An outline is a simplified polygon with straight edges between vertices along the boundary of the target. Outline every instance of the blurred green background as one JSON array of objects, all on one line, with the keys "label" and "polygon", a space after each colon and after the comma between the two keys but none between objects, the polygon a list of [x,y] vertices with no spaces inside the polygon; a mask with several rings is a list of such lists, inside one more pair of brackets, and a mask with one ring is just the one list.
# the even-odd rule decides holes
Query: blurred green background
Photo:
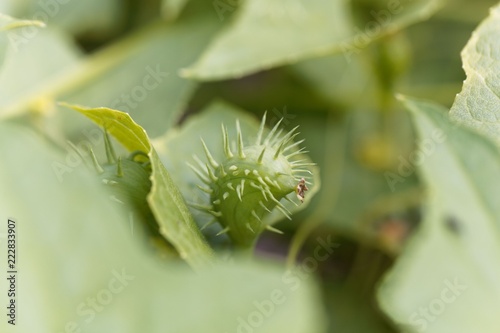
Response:
[{"label": "blurred green background", "polygon": [[[409,115],[394,95],[398,93],[434,101],[450,109],[465,79],[460,52],[495,1],[367,0],[202,1],[198,0],[63,0],[0,0],[0,13],[19,19],[45,21],[46,27],[28,25],[5,28],[12,19],[2,17],[0,28],[0,151],[2,155],[0,178],[0,209],[3,224],[9,216],[19,222],[19,318],[16,327],[2,323],[8,332],[417,332],[418,325],[393,319],[393,314],[381,311],[376,290],[426,213],[426,190],[414,169],[401,178],[391,178],[416,148],[417,140]],[[317,192],[300,212],[276,225],[285,235],[264,233],[258,243],[254,261],[227,252],[226,239],[214,235],[219,229],[209,228],[203,233],[221,261],[211,270],[195,273],[172,251],[150,237],[144,225],[132,223],[129,210],[110,203],[107,193],[80,161],[71,161],[67,140],[76,144],[94,137],[93,147],[100,159],[105,158],[101,132],[95,132],[96,126],[76,112],[59,105],[60,101],[95,107],[103,106],[127,112],[147,132],[177,187],[189,202],[193,197],[184,162],[201,149],[198,136],[219,135],[221,120],[232,124],[235,118],[260,119],[267,110],[268,125],[273,126],[281,117],[286,130],[300,125],[300,137],[320,171]],[[326,260],[313,260],[319,243],[336,244]],[[53,163],[69,164],[69,169],[58,176]],[[202,225],[206,217],[191,209],[196,223]],[[180,139],[186,149],[161,150],[174,145]],[[2,281],[2,296],[8,285]],[[126,153],[115,141],[118,152]],[[302,264],[315,261],[313,268]]]}]

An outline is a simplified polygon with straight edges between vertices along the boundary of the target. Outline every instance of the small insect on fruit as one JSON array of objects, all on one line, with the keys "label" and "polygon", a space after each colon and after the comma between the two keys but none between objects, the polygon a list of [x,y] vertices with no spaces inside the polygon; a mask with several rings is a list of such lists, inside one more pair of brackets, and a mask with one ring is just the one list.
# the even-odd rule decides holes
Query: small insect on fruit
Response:
[{"label": "small insect on fruit", "polygon": [[305,155],[304,148],[297,148],[304,140],[293,142],[298,126],[285,134],[279,129],[282,119],[265,135],[266,131],[265,127],[266,115],[264,115],[254,142],[245,142],[239,121],[236,121],[236,140],[231,143],[226,126],[222,125],[223,156],[217,161],[203,140],[202,144],[206,157],[207,162],[203,163],[199,158],[195,158],[200,167],[190,166],[204,184],[200,189],[209,195],[209,205],[193,205],[194,207],[205,211],[213,216],[211,223],[219,222],[223,229],[219,234],[227,233],[236,245],[243,247],[251,247],[259,235],[265,230],[281,233],[266,222],[266,218],[276,210],[290,220],[291,213],[281,200],[286,200],[297,205],[288,195],[294,192],[301,203],[305,200],[305,193],[309,188],[305,185],[312,174],[308,167],[315,164],[310,162]]},{"label": "small insect on fruit", "polygon": [[295,190],[297,195],[297,198],[303,203],[305,196],[305,192],[309,190],[307,186],[306,187],[306,182],[304,178],[301,178]]}]

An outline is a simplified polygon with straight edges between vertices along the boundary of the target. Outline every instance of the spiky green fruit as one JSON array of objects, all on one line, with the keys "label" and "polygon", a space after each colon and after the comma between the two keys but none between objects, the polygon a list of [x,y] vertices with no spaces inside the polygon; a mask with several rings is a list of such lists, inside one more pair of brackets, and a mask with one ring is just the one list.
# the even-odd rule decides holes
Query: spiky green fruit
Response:
[{"label": "spiky green fruit", "polygon": [[[107,161],[106,163],[100,163],[96,157],[91,147],[87,147],[94,170],[98,175],[102,182],[110,191],[110,200],[130,207],[135,216],[150,226],[154,230],[158,229],[153,215],[147,201],[147,197],[150,191],[152,184],[150,179],[151,169],[148,155],[143,152],[137,151],[124,158],[117,157],[107,132],[108,131],[104,131],[104,138]],[[75,151],[85,161],[84,155],[74,144],[68,142]]]},{"label": "spiky green fruit", "polygon": [[306,168],[312,164],[296,158],[305,151],[297,148],[304,140],[293,143],[298,127],[283,135],[279,129],[281,121],[277,123],[269,133],[264,137],[266,116],[264,114],[255,143],[245,145],[239,123],[236,121],[237,136],[233,150],[226,126],[222,125],[224,160],[215,161],[206,143],[202,140],[207,162],[203,164],[199,159],[199,167],[191,166],[200,179],[205,184],[199,188],[210,195],[210,204],[205,206],[194,205],[214,216],[212,217],[224,227],[221,233],[227,233],[236,245],[246,247],[253,245],[258,236],[265,230],[280,231],[265,223],[265,217],[274,210],[279,210],[286,218],[290,219],[291,212],[283,205],[282,200],[296,200],[287,197],[294,193],[301,202],[307,189],[306,182],[312,172]]},{"label": "spiky green fruit", "polygon": [[103,172],[99,175],[103,183],[111,189],[113,194],[113,200],[129,204],[144,217],[151,217],[149,206],[146,200],[148,194],[151,188],[150,171],[141,163],[129,158],[120,159],[115,163],[102,165]]}]

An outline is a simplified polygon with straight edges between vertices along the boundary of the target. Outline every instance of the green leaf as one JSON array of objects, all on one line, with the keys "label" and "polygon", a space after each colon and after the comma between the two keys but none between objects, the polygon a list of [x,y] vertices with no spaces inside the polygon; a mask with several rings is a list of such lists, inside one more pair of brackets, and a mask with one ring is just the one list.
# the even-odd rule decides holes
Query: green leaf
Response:
[{"label": "green leaf", "polygon": [[9,43],[12,43],[20,38],[26,39],[26,37],[20,36],[14,31],[17,29],[28,27],[45,27],[45,24],[43,22],[35,20],[22,20],[14,18],[4,14],[0,13],[0,69],[3,64],[7,51]]},{"label": "green leaf", "polygon": [[296,0],[283,2],[274,0],[270,1],[257,0],[255,1],[246,1],[241,5],[235,21],[223,32],[216,39],[194,65],[183,71],[184,76],[198,79],[209,80],[239,77],[261,69],[266,69],[285,63],[295,62],[299,59],[321,54],[333,44],[337,44],[349,35],[346,2],[342,1],[314,0],[306,3]]},{"label": "green leaf", "polygon": [[[64,73],[78,64],[81,57],[82,52],[68,39],[66,35],[53,29],[44,29],[39,31],[34,37],[28,40],[19,40],[18,48],[17,52],[11,52],[0,72],[0,105],[0,114],[4,115],[9,111],[5,111],[16,103],[22,101],[24,102],[25,98],[34,92],[42,90],[48,84]],[[43,112],[43,105],[51,102],[50,96],[41,96],[38,100],[28,107]],[[37,61],[33,61],[33,54],[37,55]],[[29,75],[23,75],[23,73],[29,73]]]},{"label": "green leaf", "polygon": [[[122,205],[114,205],[95,176],[85,172],[85,168],[77,167],[60,182],[54,174],[53,163],[64,159],[64,155],[49,148],[41,138],[25,128],[0,123],[0,154],[9,161],[0,169],[0,202],[1,234],[5,232],[8,217],[16,221],[18,265],[16,305],[17,311],[16,332],[37,332],[41,333],[78,331],[87,332],[205,332],[209,333],[236,332],[239,325],[247,325],[259,332],[285,332],[298,333],[323,332],[325,319],[319,301],[319,293],[312,279],[284,272],[276,265],[238,260],[233,263],[221,263],[215,267],[195,273],[184,265],[161,262],[140,244],[130,227],[125,212],[119,210]],[[6,276],[0,280],[0,289],[8,290]],[[0,240],[2,248],[6,248],[6,240],[3,236]],[[1,325],[10,333],[5,320]]]},{"label": "green leaf", "polygon": [[[93,105],[113,108],[130,113],[133,118],[146,129],[151,137],[159,136],[175,124],[187,102],[196,87],[196,83],[180,78],[177,71],[194,60],[217,29],[219,24],[214,16],[202,12],[191,15],[185,19],[168,24],[164,22],[156,22],[85,58],[78,65],[63,69],[55,78],[48,76],[41,86],[13,101],[1,111],[1,116],[8,117],[23,115],[41,100],[50,106],[54,100],[62,100],[77,104],[88,104],[91,100]],[[51,122],[60,126],[68,136],[81,131],[81,123],[77,116],[57,108]],[[28,56],[24,56],[12,65],[18,67],[29,66],[19,62]],[[49,57],[46,51],[40,49],[35,52]],[[42,113],[50,113],[51,107],[45,107]],[[36,62],[38,66],[44,67],[43,62]]]},{"label": "green leaf", "polygon": [[59,99],[78,104],[86,104],[90,99],[95,106],[104,106],[127,112],[153,137],[161,135],[177,122],[191,95],[196,89],[196,83],[179,77],[178,71],[196,58],[220,25],[213,16],[202,11],[186,18],[172,23],[155,23],[137,32],[128,38],[111,46],[107,49],[91,58],[79,68],[78,73],[68,73],[68,82],[73,85],[68,89],[63,89],[58,95]]},{"label": "green leaf", "polygon": [[102,1],[98,0],[78,1],[57,1],[46,0],[42,1],[32,0],[24,0],[21,2],[14,0],[3,0],[6,5],[7,14],[18,17],[38,19],[43,21],[49,26],[58,28],[75,35],[85,35],[86,38],[101,40],[107,38],[116,33],[119,28],[123,23],[125,12],[128,6],[123,3],[119,0],[110,0]]},{"label": "green leaf", "polygon": [[162,13],[166,20],[175,20],[179,15],[186,5],[189,0],[163,0],[162,3]]},{"label": "green leaf", "polygon": [[[349,106],[353,104],[359,107],[361,103],[367,107],[372,107],[375,99],[378,86],[375,79],[360,56],[353,56],[347,65],[343,55],[338,54],[332,56],[306,60],[291,66],[292,70],[297,73],[307,82],[318,91],[320,95],[333,105]],[[332,107],[332,111],[337,109]],[[362,99],[358,98],[363,95]]]},{"label": "green leaf", "polygon": [[[196,166],[197,164],[192,156],[197,155],[203,161],[205,154],[200,139],[203,138],[215,160],[220,161],[225,158],[222,140],[221,123],[227,127],[230,141],[235,141],[236,135],[235,123],[238,118],[241,126],[242,135],[245,146],[255,141],[259,127],[260,121],[247,113],[232,106],[221,102],[215,102],[202,111],[201,114],[191,117],[181,128],[168,132],[165,136],[155,139],[153,143],[162,161],[175,179],[179,180],[179,187],[184,196],[193,203],[201,205],[207,205],[208,195],[200,190],[196,185],[201,185],[199,179],[193,171],[187,167],[186,161]],[[313,186],[307,186],[311,189],[306,192],[306,199],[303,204],[296,205],[290,202],[283,200],[282,204],[293,214],[307,207],[310,202],[314,201],[314,196],[320,188],[319,173],[318,168],[313,167]],[[202,225],[211,219],[211,215],[194,210],[192,211],[198,224]],[[264,218],[265,223],[272,224],[283,219],[283,215],[275,210]]]},{"label": "green leaf", "polygon": [[500,82],[498,75],[500,68],[500,4],[491,9],[490,16],[480,24],[462,52],[462,59],[467,78],[464,83],[462,90],[457,96],[450,112],[451,118],[476,129],[477,129],[500,144],[500,123],[499,119],[500,109]]},{"label": "green leaf", "polygon": [[[357,28],[349,18],[350,14],[347,0],[316,0],[305,2],[298,0],[281,1],[275,0],[256,0],[243,2],[234,22],[224,30],[195,63],[181,73],[185,76],[201,80],[216,80],[240,77],[258,71],[286,64],[292,64],[305,59],[343,52],[348,61],[352,55],[360,52],[371,41],[413,23],[424,19],[441,7],[442,1],[419,1],[414,4],[410,1],[398,2],[389,2],[390,6],[374,13],[364,28]],[[223,13],[229,9],[224,6],[215,6],[217,11]]]},{"label": "green leaf", "polygon": [[126,148],[130,151],[140,150],[147,153],[150,159],[153,171],[151,176],[152,188],[148,197],[148,201],[160,227],[160,232],[178,251],[182,258],[186,260],[190,265],[197,269],[207,265],[211,262],[212,252],[194,222],[181,194],[163,165],[151,144],[145,130],[141,127],[126,113],[106,108],[88,108],[62,103],[62,105],[73,109],[81,113],[105,129],[112,135]]},{"label": "green leaf", "polygon": [[498,200],[500,165],[500,153],[494,144],[471,130],[452,124],[447,118],[447,109],[429,103],[402,97],[403,102],[412,114],[422,148],[420,172],[428,188],[429,202],[425,209],[425,216],[420,229],[414,236],[407,249],[385,280],[379,292],[379,300],[383,308],[398,324],[409,332],[473,332],[480,325],[482,332],[496,332],[500,324],[500,319],[494,309],[500,308],[500,268],[497,263],[500,259],[499,223],[500,219],[500,206]]}]

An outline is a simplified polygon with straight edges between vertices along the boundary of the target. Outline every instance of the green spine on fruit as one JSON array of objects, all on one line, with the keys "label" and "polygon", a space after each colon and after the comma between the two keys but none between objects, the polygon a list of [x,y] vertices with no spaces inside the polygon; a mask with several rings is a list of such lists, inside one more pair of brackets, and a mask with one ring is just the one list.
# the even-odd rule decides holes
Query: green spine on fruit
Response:
[{"label": "green spine on fruit", "polygon": [[305,149],[297,149],[304,140],[293,142],[298,126],[285,134],[278,130],[282,120],[277,123],[268,134],[264,136],[266,115],[264,115],[258,131],[256,140],[251,144],[244,144],[243,136],[238,120],[236,126],[237,133],[235,149],[231,149],[231,144],[226,126],[222,125],[223,148],[224,154],[223,160],[216,161],[204,141],[202,142],[207,162],[203,163],[197,158],[199,166],[189,165],[204,184],[198,188],[210,195],[210,205],[192,205],[197,208],[205,211],[215,217],[211,223],[219,222],[223,229],[219,234],[227,233],[235,244],[242,247],[252,246],[259,235],[265,230],[281,233],[280,231],[265,223],[265,217],[274,210],[280,211],[286,218],[290,219],[291,212],[282,204],[282,199],[294,202],[287,196],[293,192],[302,203],[304,194],[308,189],[306,184],[311,172],[307,167],[314,164],[298,159]]}]

